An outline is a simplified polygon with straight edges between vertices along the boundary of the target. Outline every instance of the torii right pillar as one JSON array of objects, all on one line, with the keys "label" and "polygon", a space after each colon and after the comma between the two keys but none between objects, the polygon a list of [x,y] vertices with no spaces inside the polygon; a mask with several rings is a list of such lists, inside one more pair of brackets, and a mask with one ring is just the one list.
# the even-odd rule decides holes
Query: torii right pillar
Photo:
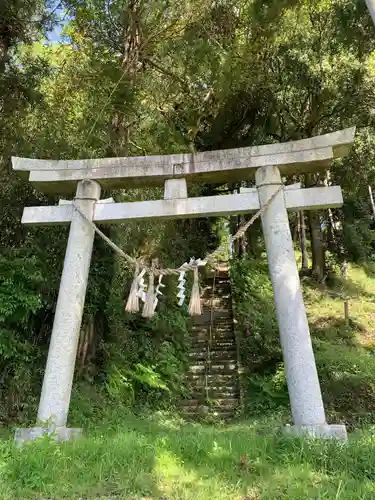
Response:
[{"label": "torii right pillar", "polygon": [[[262,224],[268,259],[269,271],[272,283],[278,323],[293,421],[293,425],[286,429],[290,433],[299,436],[306,435],[312,437],[333,437],[344,440],[348,439],[345,425],[327,425],[320,386],[318,377],[305,307],[302,294],[298,270],[285,202],[283,189],[281,190],[262,216]],[[256,172],[256,183],[260,204],[262,207],[282,184],[279,168],[271,166],[260,167]]]}]

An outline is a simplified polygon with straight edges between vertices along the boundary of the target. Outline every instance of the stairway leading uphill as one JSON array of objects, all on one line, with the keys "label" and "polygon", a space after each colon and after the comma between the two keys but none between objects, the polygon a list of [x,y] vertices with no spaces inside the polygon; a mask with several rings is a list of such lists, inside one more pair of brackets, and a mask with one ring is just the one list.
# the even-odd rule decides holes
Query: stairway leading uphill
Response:
[{"label": "stairway leading uphill", "polygon": [[181,402],[182,413],[184,417],[192,419],[204,416],[211,416],[225,420],[234,417],[239,406],[239,391],[237,357],[236,343],[233,328],[233,322],[230,280],[227,268],[221,268],[211,277],[207,278],[203,292],[202,304],[203,310],[201,316],[194,317],[191,335],[191,345],[189,371],[187,375],[190,392],[189,397]]}]

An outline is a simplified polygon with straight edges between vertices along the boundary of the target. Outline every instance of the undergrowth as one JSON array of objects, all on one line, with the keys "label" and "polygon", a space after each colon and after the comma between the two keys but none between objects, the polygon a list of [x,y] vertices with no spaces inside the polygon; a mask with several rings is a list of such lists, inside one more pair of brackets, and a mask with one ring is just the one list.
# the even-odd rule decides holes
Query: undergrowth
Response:
[{"label": "undergrowth", "polygon": [[[308,279],[303,280],[304,294],[312,337],[315,356],[328,420],[332,422],[344,422],[350,430],[362,425],[375,423],[375,316],[374,312],[375,280],[370,271],[354,265],[349,268],[349,278],[347,283],[342,283],[339,278],[331,279],[328,284],[319,285]],[[246,413],[252,415],[262,415],[276,411],[289,412],[288,396],[273,300],[272,288],[268,275],[266,260],[239,259],[232,263],[232,271],[233,292],[236,314],[236,326],[241,344],[241,357],[245,370],[244,382]],[[348,324],[344,318],[343,296],[349,296],[350,320]]]}]

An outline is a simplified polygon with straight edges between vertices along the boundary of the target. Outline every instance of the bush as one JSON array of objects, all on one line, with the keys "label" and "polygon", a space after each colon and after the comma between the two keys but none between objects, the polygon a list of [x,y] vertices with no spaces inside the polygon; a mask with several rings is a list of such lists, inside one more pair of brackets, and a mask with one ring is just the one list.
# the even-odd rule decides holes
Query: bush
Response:
[{"label": "bush", "polygon": [[38,268],[36,260],[31,258],[11,258],[0,257],[0,355],[1,363],[0,367],[2,375],[0,385],[0,418],[6,420],[10,418],[21,418],[21,414],[27,414],[31,406],[35,406],[35,400],[32,396],[34,386],[38,380],[38,367],[41,355],[38,343],[38,335],[40,328],[38,313],[42,311],[45,305],[42,293],[44,280]]},{"label": "bush", "polygon": [[103,374],[108,393],[111,398],[115,398],[122,404],[130,406],[154,406],[160,408],[173,404],[184,392],[184,373],[186,372],[187,354],[189,350],[188,317],[181,309],[176,307],[173,300],[166,295],[162,298],[157,311],[151,319],[145,319],[139,314],[129,314],[124,311],[124,296],[123,283],[131,281],[127,278],[128,270],[120,265],[116,273],[111,288],[111,292],[106,311],[109,326],[109,330],[102,345],[104,356]]}]

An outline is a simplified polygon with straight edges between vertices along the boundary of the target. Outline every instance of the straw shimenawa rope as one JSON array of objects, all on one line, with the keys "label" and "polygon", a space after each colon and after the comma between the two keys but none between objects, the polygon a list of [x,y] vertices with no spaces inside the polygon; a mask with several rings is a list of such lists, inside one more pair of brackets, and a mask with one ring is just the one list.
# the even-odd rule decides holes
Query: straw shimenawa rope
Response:
[{"label": "straw shimenawa rope", "polygon": [[[95,223],[89,220],[74,202],[73,199],[73,208],[84,218],[86,222],[90,224],[95,232],[122,258],[126,260],[129,265],[136,266],[139,261],[127,254],[98,228]],[[235,241],[243,236],[249,228],[268,208],[275,198],[284,187],[284,185],[280,185],[265,204],[252,216],[250,220],[240,227],[232,238],[232,241]],[[151,271],[154,276],[178,275],[181,271],[182,268],[158,268],[143,266],[149,274]],[[206,255],[206,257],[202,260],[212,265],[212,263],[216,261],[219,254],[225,250],[227,243],[224,243],[218,247],[212,252]],[[197,266],[193,264],[185,263],[183,267],[185,271],[197,269]]]}]

